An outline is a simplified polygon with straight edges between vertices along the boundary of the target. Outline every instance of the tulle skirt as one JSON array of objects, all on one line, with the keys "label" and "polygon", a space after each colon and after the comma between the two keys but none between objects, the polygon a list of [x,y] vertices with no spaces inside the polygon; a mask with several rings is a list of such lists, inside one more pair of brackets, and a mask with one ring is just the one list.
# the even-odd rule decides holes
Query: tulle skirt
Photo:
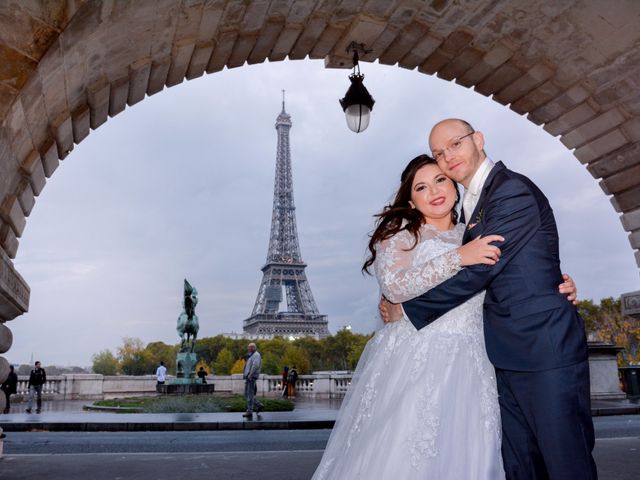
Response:
[{"label": "tulle skirt", "polygon": [[495,480],[504,478],[500,448],[501,430],[494,369],[487,358],[481,326],[466,332],[448,332],[437,326],[439,321],[417,332],[407,320],[385,325],[369,342],[360,359],[351,385],[342,405],[322,459],[314,475],[313,480],[386,480],[434,479],[441,480]]}]

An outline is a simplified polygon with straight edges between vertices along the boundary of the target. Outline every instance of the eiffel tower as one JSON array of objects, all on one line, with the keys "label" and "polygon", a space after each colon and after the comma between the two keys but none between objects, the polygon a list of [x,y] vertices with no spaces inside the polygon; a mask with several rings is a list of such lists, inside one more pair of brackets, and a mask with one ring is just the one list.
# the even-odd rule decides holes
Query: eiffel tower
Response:
[{"label": "eiffel tower", "polygon": [[[284,89],[283,91],[282,112],[277,116],[275,127],[277,131],[277,154],[273,204],[270,239],[266,263],[262,268],[263,277],[251,316],[244,321],[243,329],[245,333],[263,336],[313,336],[321,338],[329,335],[327,317],[319,313],[305,274],[305,264],[301,257],[296,224],[289,137],[289,132],[292,125],[291,118],[285,111]],[[279,309],[284,297],[286,297],[286,312]]]}]

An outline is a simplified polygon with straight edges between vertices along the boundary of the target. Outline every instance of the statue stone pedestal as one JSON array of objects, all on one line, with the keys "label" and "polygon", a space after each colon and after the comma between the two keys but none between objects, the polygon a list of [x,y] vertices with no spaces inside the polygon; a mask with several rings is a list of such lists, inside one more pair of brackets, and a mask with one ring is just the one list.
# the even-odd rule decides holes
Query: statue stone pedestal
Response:
[{"label": "statue stone pedestal", "polygon": [[617,354],[624,348],[602,342],[588,342],[589,359],[591,394],[591,399],[622,399],[626,398],[626,394],[621,391],[619,383],[617,359]]},{"label": "statue stone pedestal", "polygon": [[165,384],[157,385],[156,388],[157,393],[166,394],[210,394],[215,392],[215,384],[187,383],[182,384],[176,383],[172,383],[170,384]]},{"label": "statue stone pedestal", "polygon": [[197,358],[195,353],[187,351],[177,353],[177,374],[170,384],[162,384],[156,386],[156,392],[164,394],[191,394],[214,393],[215,388],[214,384],[204,384],[201,379],[196,376],[195,367],[197,363]]},{"label": "statue stone pedestal", "polygon": [[195,352],[182,352],[182,351],[177,354],[176,364],[177,368],[177,374],[172,383],[179,384],[200,383],[200,379],[196,377],[195,369],[197,362],[197,358]]}]

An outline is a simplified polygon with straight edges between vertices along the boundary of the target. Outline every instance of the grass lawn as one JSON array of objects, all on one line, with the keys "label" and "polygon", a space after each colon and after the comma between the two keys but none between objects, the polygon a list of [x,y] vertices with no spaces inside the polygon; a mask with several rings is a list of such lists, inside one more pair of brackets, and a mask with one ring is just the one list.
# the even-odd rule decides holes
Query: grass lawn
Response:
[{"label": "grass lawn", "polygon": [[[230,394],[215,394],[213,395],[169,395],[153,397],[131,397],[119,399],[96,401],[93,405],[103,407],[114,407],[123,413],[200,413],[223,412],[245,412],[246,404],[243,396]],[[291,411],[295,408],[293,402],[282,399],[264,398],[259,398],[265,407],[264,411]]]}]

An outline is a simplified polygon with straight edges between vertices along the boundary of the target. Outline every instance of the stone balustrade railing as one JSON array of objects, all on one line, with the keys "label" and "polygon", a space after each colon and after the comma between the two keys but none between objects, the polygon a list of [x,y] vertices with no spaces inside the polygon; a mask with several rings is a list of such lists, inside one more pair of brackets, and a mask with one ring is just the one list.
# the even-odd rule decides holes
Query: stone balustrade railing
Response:
[{"label": "stone balustrade railing", "polygon": [[[57,395],[60,391],[63,380],[63,376],[53,376],[48,378],[43,388],[42,393],[51,396]],[[28,395],[28,376],[21,376],[18,381],[17,388],[17,395]]]},{"label": "stone balustrade railing", "polygon": [[[91,399],[105,399],[128,396],[155,394],[156,377],[152,375],[142,376],[105,376],[97,374],[64,374],[66,375],[47,376],[47,381],[43,387],[44,398],[60,400]],[[25,397],[28,395],[28,376],[18,376],[17,395]]]},{"label": "stone balustrade railing", "polygon": [[[42,392],[45,398],[54,400],[105,399],[118,398],[130,396],[156,395],[156,380],[154,375],[140,376],[105,376],[97,374],[66,374],[55,376],[48,376]],[[344,396],[351,381],[352,374],[348,372],[319,372],[311,375],[303,375],[299,376],[296,386],[297,395],[321,398],[334,398]],[[215,391],[244,394],[244,382],[241,373],[227,376],[207,376],[207,382],[215,384]],[[257,383],[258,395],[275,397],[281,395],[283,389],[281,375],[261,375]],[[18,380],[16,401],[28,395],[28,376],[20,376]],[[168,376],[168,383],[173,377]]]},{"label": "stone balustrade railing", "polygon": [[[156,380],[154,375],[140,376],[105,376],[97,374],[67,374],[56,376],[49,376],[43,390],[45,397],[51,399],[69,400],[82,399],[106,399],[150,395],[156,395]],[[591,389],[591,398],[596,399],[613,399],[626,397],[619,384],[617,362],[618,347],[597,342],[589,342],[589,354]],[[305,396],[319,398],[339,398],[345,396],[354,375],[350,372],[333,372],[315,372],[310,375],[299,375],[296,387],[297,396]],[[244,393],[244,381],[240,373],[226,376],[207,376],[207,383],[214,383],[216,392]],[[261,375],[256,384],[258,395],[276,397],[282,394],[282,380],[280,375]],[[28,393],[27,385],[28,377],[20,375],[18,385],[18,394],[24,396]],[[170,375],[167,382],[172,382]]]}]

